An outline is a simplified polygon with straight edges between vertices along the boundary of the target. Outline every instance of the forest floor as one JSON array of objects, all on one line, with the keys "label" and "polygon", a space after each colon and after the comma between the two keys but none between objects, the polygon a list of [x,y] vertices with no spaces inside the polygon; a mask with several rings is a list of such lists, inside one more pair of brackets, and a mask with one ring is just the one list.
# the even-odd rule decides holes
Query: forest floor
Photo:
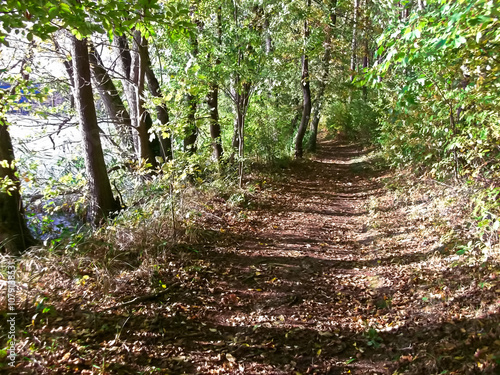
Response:
[{"label": "forest floor", "polygon": [[161,260],[116,273],[110,279],[104,277],[90,265],[82,266],[77,279],[69,270],[48,270],[29,287],[29,296],[44,296],[36,305],[27,307],[24,321],[26,328],[19,333],[17,366],[9,371],[13,374],[139,374],[496,374],[500,368],[500,275],[497,260],[483,262],[457,255],[457,238],[446,233],[462,225],[461,212],[454,206],[444,207],[446,220],[438,224],[430,196],[426,195],[403,201],[381,183],[392,173],[377,167],[366,150],[357,145],[325,140],[314,158],[293,163],[277,178],[255,181],[253,191],[236,207],[220,196],[199,203],[193,232],[198,241],[178,245],[165,251]]}]

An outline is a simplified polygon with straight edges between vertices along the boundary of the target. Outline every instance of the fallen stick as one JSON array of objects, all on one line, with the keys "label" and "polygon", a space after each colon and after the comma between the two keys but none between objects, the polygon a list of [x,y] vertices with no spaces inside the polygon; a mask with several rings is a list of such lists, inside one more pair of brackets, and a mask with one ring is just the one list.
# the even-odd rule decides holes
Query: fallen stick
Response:
[{"label": "fallen stick", "polygon": [[106,308],[100,311],[101,313],[104,312],[111,310],[117,309],[128,306],[133,304],[147,301],[156,299],[161,296],[169,292],[175,287],[180,285],[180,283],[174,283],[164,290],[161,291],[157,293],[142,296],[136,297],[131,300],[124,302],[123,303]]}]

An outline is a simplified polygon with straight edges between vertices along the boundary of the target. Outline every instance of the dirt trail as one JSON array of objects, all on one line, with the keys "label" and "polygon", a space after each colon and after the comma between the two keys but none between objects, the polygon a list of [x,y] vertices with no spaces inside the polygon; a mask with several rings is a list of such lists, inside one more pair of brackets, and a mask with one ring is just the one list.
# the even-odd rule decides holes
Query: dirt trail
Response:
[{"label": "dirt trail", "polygon": [[[19,354],[30,359],[18,372],[44,374],[65,373],[104,374],[377,374],[466,374],[495,373],[495,355],[500,335],[497,298],[498,280],[480,286],[475,280],[488,278],[489,268],[476,269],[449,259],[438,234],[423,229],[408,217],[405,206],[370,207],[367,203],[374,197],[385,194],[379,183],[382,172],[375,169],[366,152],[357,146],[324,140],[315,159],[293,163],[282,179],[268,183],[257,183],[253,199],[238,213],[219,197],[202,205],[197,226],[206,228],[206,241],[169,250],[150,276],[143,270],[117,275],[118,288],[111,294],[100,294],[86,285],[61,287],[70,298],[56,306],[57,311],[65,310],[64,316],[37,323]],[[169,289],[160,297],[118,309],[104,309],[157,288],[159,284]],[[374,209],[379,216],[378,222],[370,222]]]},{"label": "dirt trail", "polygon": [[244,364],[244,373],[343,373],[387,373],[387,356],[377,354],[365,361],[361,352],[369,339],[362,334],[368,329],[362,315],[377,303],[385,304],[384,295],[386,286],[377,273],[365,269],[377,265],[377,254],[368,248],[372,240],[367,232],[365,203],[368,198],[378,193],[377,175],[367,159],[367,153],[358,146],[341,144],[331,141],[322,143],[315,159],[295,163],[281,182],[271,184],[258,199],[257,206],[247,212],[249,216],[242,229],[239,223],[228,229],[236,239],[232,252],[226,247],[219,248],[220,257],[214,261],[225,269],[228,277],[215,291],[222,293],[223,308],[205,316],[220,326],[237,325],[236,336],[245,338],[242,343],[248,341],[250,348],[240,346],[234,356],[243,359],[254,343],[268,349],[261,362]]}]

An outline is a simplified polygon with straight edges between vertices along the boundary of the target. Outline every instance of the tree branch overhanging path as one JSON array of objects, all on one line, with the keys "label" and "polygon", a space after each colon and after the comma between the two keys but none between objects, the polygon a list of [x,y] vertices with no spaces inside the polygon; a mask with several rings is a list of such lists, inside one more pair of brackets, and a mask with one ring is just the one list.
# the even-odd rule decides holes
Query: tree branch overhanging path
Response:
[{"label": "tree branch overhanging path", "polygon": [[[66,335],[52,333],[61,349],[53,354],[55,368],[92,369],[90,364],[106,362],[105,370],[110,373],[152,373],[152,368],[173,373],[282,374],[298,373],[347,374],[399,373],[407,370],[410,374],[438,373],[444,369],[462,371],[486,356],[498,336],[498,312],[485,313],[494,307],[498,296],[472,282],[477,276],[466,267],[453,269],[450,254],[438,247],[439,236],[430,229],[424,233],[401,208],[394,205],[371,207],[369,201],[386,193],[378,181],[389,172],[376,168],[367,151],[356,145],[323,140],[316,158],[297,161],[277,180],[261,184],[250,205],[239,213],[247,217],[239,220],[218,197],[207,203],[206,214],[200,213],[199,228],[210,228],[205,241],[172,250],[168,263],[158,265],[151,279],[161,285],[158,292],[149,293],[143,286],[152,280],[141,279],[140,272],[133,277],[117,276],[117,289],[107,296],[93,292],[92,277],[74,293],[78,300],[73,307],[62,300],[57,308],[66,311],[62,321],[48,320],[46,325],[35,323],[33,336],[42,341],[57,327],[72,327]],[[35,362],[27,362],[25,367],[49,374]],[[71,351],[74,342],[86,345],[85,350]],[[40,347],[36,355],[43,359],[49,352]],[[110,360],[119,355],[120,361]]]}]

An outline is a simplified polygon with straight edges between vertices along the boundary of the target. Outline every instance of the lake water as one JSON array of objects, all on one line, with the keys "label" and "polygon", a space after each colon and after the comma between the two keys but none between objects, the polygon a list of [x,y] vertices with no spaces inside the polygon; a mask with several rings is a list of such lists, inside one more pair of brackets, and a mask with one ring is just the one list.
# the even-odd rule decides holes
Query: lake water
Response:
[{"label": "lake water", "polygon": [[[71,190],[71,181],[80,173],[84,174],[84,166],[82,154],[81,137],[78,123],[75,118],[64,118],[57,116],[48,116],[47,119],[28,115],[12,114],[6,118],[11,125],[9,129],[14,147],[15,157],[19,160],[18,167],[21,177],[23,198],[29,227],[37,238],[44,240],[57,238],[65,231],[72,230],[82,224],[82,220],[69,210],[62,210],[52,213],[46,208],[46,204],[55,205],[63,203],[61,198],[57,196],[59,189],[64,188]],[[43,195],[52,192],[55,196],[49,200],[44,200]],[[66,176],[62,182],[58,181],[64,176]]]}]

